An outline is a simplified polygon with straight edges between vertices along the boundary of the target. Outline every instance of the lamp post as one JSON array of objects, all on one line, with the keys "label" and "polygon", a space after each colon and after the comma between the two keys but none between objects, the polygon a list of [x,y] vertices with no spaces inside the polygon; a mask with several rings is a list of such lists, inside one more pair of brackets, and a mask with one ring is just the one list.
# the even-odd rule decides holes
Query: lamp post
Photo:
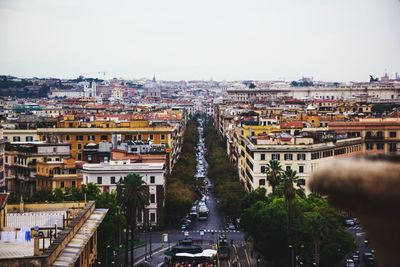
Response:
[{"label": "lamp post", "polygon": [[149,258],[152,258],[152,226],[149,227],[150,231],[149,234],[150,234],[149,238],[150,236],[150,247]]},{"label": "lamp post", "polygon": [[110,247],[110,245],[107,245],[106,248],[106,253],[105,262],[105,266],[107,266],[108,262],[108,250]]},{"label": "lamp post", "polygon": [[118,260],[120,264],[121,267],[122,267],[122,247],[123,247],[121,243],[119,246],[119,255]]}]

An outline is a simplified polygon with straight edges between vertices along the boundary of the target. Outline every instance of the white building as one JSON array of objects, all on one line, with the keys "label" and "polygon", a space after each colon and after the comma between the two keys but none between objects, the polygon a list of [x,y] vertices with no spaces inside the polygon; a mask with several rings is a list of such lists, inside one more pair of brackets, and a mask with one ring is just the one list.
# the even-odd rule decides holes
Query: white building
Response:
[{"label": "white building", "polygon": [[[108,191],[113,191],[117,189],[117,183],[127,175],[133,173],[140,175],[149,188],[150,196],[150,203],[146,208],[149,218],[148,222],[152,225],[157,226],[162,226],[164,223],[165,191],[165,181],[166,169],[164,163],[131,163],[130,160],[112,160],[108,162],[94,163],[86,163],[82,165],[83,184],[93,183],[97,185],[103,192]],[[138,216],[138,223],[140,226],[143,222],[143,216]]]},{"label": "white building", "polygon": [[253,137],[242,139],[244,146],[240,146],[239,150],[241,155],[238,166],[239,170],[239,176],[246,191],[252,191],[260,187],[264,187],[270,193],[271,189],[266,178],[266,166],[270,160],[279,160],[283,170],[290,169],[296,171],[300,179],[303,179],[306,187],[306,193],[309,193],[307,186],[307,181],[320,164],[324,163],[333,158],[358,156],[362,153],[362,141],[360,137],[337,140],[334,142],[330,141],[324,142],[316,142],[311,138],[287,138],[287,140],[279,139],[272,140],[271,138]]}]

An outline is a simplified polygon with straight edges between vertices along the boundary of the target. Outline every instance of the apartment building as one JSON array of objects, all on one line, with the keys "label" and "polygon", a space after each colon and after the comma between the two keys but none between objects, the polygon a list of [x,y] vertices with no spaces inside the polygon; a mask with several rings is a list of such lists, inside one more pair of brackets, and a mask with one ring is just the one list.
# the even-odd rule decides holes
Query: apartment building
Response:
[{"label": "apartment building", "polygon": [[[165,178],[166,172],[166,168],[164,163],[133,163],[129,160],[112,160],[108,162],[94,163],[86,163],[82,165],[83,184],[94,183],[103,191],[115,191],[117,188],[117,183],[127,175],[133,173],[140,175],[145,183],[149,187],[150,197],[150,204],[145,208],[149,217],[149,223],[156,227],[164,225],[164,215],[166,187],[165,188],[166,182]],[[138,223],[140,226],[143,222],[143,213],[142,216],[138,216]]]},{"label": "apartment building", "polygon": [[4,129],[3,134],[6,141],[11,142],[26,142],[39,141],[39,138],[36,129]]},{"label": "apartment building", "polygon": [[345,122],[334,122],[329,125],[329,129],[334,131],[338,134],[344,134],[348,136],[354,136],[361,137],[363,141],[362,152],[367,155],[396,155],[400,154],[400,118],[364,118],[357,121]]},{"label": "apartment building", "polygon": [[77,171],[76,161],[72,158],[65,158],[61,161],[52,161],[38,162],[36,166],[36,190],[46,189],[53,190],[57,188],[64,190],[68,188],[80,187],[82,182],[82,175],[79,173]]},{"label": "apartment building", "polygon": [[3,130],[0,126],[0,192],[6,191],[5,190],[5,169],[4,165],[5,159],[5,145],[6,141],[4,138],[3,134]]},{"label": "apartment building", "polygon": [[244,187],[248,191],[252,191],[259,187],[263,187],[267,189],[267,193],[272,191],[266,179],[266,166],[270,160],[276,160],[280,161],[283,169],[294,169],[298,174],[299,178],[303,180],[305,185],[307,185],[307,181],[311,175],[318,167],[321,164],[332,158],[359,156],[362,152],[362,141],[360,137],[346,138],[331,137],[322,133],[314,133],[299,137],[295,137],[286,133],[270,135],[265,134],[245,137],[239,145],[240,147],[239,176]]},{"label": "apartment building", "polygon": [[6,147],[5,156],[5,175],[6,189],[10,194],[11,197],[16,197],[18,198],[22,196],[25,199],[30,198],[36,191],[37,179],[36,174],[38,162],[61,162],[66,158],[70,158],[70,144],[66,143],[52,143],[42,142],[31,142],[11,143]]},{"label": "apartment building", "polygon": [[[92,143],[98,144],[103,141],[116,143],[119,142],[133,140],[149,140],[156,144],[162,144],[171,148],[175,145],[180,147],[181,143],[180,136],[177,130],[169,126],[146,126],[148,127],[128,128],[40,128],[37,130],[39,138],[44,141],[47,140],[63,142],[67,142],[71,144],[71,156],[77,160],[83,160],[82,151],[85,145]],[[172,158],[177,157],[177,148],[170,150],[174,153],[171,156]]]}]

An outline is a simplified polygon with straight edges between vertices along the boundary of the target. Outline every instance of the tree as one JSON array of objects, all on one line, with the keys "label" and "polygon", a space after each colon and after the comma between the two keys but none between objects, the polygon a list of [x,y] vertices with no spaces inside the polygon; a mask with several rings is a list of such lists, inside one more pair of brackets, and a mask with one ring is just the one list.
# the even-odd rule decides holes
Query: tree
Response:
[{"label": "tree", "polygon": [[[293,248],[294,250],[293,243],[292,231],[293,221],[293,213],[292,211],[293,207],[293,203],[295,199],[296,195],[296,190],[294,186],[295,182],[299,187],[300,185],[300,180],[295,171],[289,168],[283,173],[282,180],[283,191],[285,200],[287,206],[288,224],[287,233],[288,231],[288,242],[290,247],[291,245],[291,252],[293,255]],[[294,261],[294,257],[292,254],[291,257],[292,261]]]},{"label": "tree", "polygon": [[126,244],[125,257],[125,264],[127,267],[128,257],[128,253],[129,241],[128,243],[129,235],[129,229],[130,227],[131,255],[131,264],[133,267],[134,259],[133,253],[134,243],[134,233],[136,229],[137,223],[137,214],[143,212],[145,208],[149,203],[149,188],[145,184],[141,176],[135,173],[131,173],[118,183],[119,190],[118,194],[120,199],[119,199],[126,216],[127,222],[127,226],[125,240]]},{"label": "tree", "polygon": [[313,263],[316,259],[320,259],[321,266],[334,267],[349,252],[355,248],[354,240],[351,235],[347,233],[342,223],[344,219],[342,215],[335,209],[331,208],[326,200],[312,194],[306,197],[295,196],[293,203],[293,226],[292,230],[293,242],[289,243],[287,232],[288,226],[288,211],[284,195],[270,194],[262,201],[258,201],[242,212],[241,221],[241,225],[247,238],[253,239],[255,249],[262,255],[264,259],[273,263],[271,266],[290,266],[289,258],[287,253],[289,244],[292,244],[295,255],[302,259],[304,266],[314,266]]},{"label": "tree", "polygon": [[55,188],[53,191],[53,199],[56,201],[63,201],[64,197],[64,194],[61,188]]},{"label": "tree", "polygon": [[275,189],[280,183],[282,175],[282,168],[280,162],[276,160],[270,160],[266,167],[267,179],[267,180],[272,188],[272,191],[275,191]]},{"label": "tree", "polygon": [[267,200],[266,193],[266,189],[262,187],[260,187],[255,190],[244,196],[241,200],[241,210],[244,210],[251,207],[254,204],[259,201],[264,202]]}]

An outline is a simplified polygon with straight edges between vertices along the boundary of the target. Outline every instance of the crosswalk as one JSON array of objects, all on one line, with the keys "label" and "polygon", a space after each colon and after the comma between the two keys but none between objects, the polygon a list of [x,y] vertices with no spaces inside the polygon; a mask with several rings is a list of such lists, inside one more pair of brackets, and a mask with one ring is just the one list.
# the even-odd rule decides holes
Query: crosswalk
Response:
[{"label": "crosswalk", "polygon": [[362,227],[358,225],[354,226],[352,226],[347,228],[347,229],[352,230],[362,230]]},{"label": "crosswalk", "polygon": [[200,233],[200,231],[204,231],[204,233],[240,233],[240,231],[238,230],[217,230],[209,229],[205,229],[203,230],[192,230],[182,231],[184,230],[180,231],[183,233],[187,232],[192,233]]}]

